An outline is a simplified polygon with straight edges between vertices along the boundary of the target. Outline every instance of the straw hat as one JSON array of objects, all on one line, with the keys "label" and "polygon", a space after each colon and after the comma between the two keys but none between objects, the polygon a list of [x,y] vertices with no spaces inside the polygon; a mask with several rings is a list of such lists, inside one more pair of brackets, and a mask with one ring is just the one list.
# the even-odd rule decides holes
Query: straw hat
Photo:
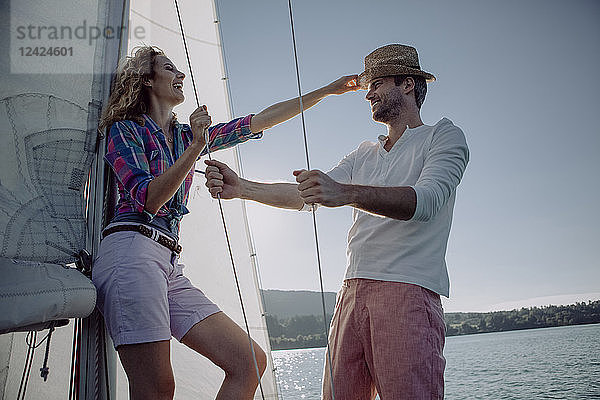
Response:
[{"label": "straw hat", "polygon": [[403,75],[412,75],[421,76],[425,78],[427,82],[432,82],[436,79],[432,74],[422,71],[420,68],[417,51],[414,47],[398,44],[391,44],[376,49],[365,57],[365,71],[359,75],[358,82],[361,88],[367,89],[370,82],[374,79],[386,76]]}]

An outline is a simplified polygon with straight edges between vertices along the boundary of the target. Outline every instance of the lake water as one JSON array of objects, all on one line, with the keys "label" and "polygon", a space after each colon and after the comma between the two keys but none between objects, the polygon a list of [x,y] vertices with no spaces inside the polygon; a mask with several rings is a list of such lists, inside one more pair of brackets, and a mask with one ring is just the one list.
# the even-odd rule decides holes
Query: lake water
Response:
[{"label": "lake water", "polygon": [[[600,324],[561,327],[449,337],[446,341],[445,352],[447,363],[445,374],[445,398],[450,400],[467,399],[571,399],[575,400],[600,399]],[[316,349],[284,350],[272,352],[277,375],[280,399],[287,400],[319,399],[325,348]]]}]

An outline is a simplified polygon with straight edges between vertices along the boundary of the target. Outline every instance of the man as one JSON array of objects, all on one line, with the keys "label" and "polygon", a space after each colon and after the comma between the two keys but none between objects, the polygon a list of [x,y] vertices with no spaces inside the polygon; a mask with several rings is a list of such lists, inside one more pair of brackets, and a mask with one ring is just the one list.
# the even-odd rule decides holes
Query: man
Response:
[{"label": "man", "polygon": [[[377,391],[383,400],[443,398],[443,375],[445,364],[443,353],[445,330],[440,295],[449,296],[449,282],[445,260],[456,190],[468,162],[469,153],[463,132],[446,118],[432,126],[424,125],[419,114],[426,92],[426,82],[434,82],[435,76],[421,70],[416,49],[409,46],[393,44],[376,49],[365,58],[365,70],[359,77],[359,86],[369,89],[365,97],[371,104],[374,120],[387,125],[388,135],[379,137],[377,142],[364,142],[329,172],[298,170],[294,172],[298,185],[285,183],[265,184],[241,179],[223,163],[208,160],[206,172],[207,185],[213,197],[249,199],[281,208],[302,209],[306,203],[334,207],[347,205],[353,207],[353,223],[348,236],[348,263],[344,282],[338,298],[329,338],[332,354],[332,376],[337,400],[372,399]],[[323,399],[332,399],[329,366],[325,366],[323,386]]]}]

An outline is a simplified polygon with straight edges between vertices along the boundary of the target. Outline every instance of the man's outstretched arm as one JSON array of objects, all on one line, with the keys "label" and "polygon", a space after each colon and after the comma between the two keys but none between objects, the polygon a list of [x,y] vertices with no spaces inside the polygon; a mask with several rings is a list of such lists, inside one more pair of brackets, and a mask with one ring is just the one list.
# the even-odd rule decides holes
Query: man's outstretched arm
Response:
[{"label": "man's outstretched arm", "polygon": [[296,184],[288,183],[261,183],[239,178],[239,176],[225,164],[215,160],[205,160],[207,166],[205,175],[206,179],[206,184],[212,197],[216,198],[218,194],[223,199],[229,199],[238,198],[246,200],[251,200],[275,207],[289,209],[299,210],[304,206],[304,202],[300,196]]},{"label": "man's outstretched arm", "polygon": [[396,219],[409,220],[415,212],[416,197],[411,187],[374,187],[342,184],[335,181],[322,172],[317,170],[308,171],[302,170],[293,172],[299,185],[288,183],[260,183],[239,178],[237,174],[225,164],[215,160],[206,160],[206,185],[214,199],[219,194],[223,200],[237,198],[256,201],[274,207],[298,210],[302,209],[305,203],[309,204],[318,203],[324,206],[333,207],[348,205],[376,214]]},{"label": "man's outstretched arm", "polygon": [[[335,181],[329,175],[317,170],[308,171],[304,170],[294,171],[301,199],[308,204],[316,203],[329,207],[335,207],[347,205],[375,214],[399,220],[411,220],[426,222],[432,219],[449,199],[460,182],[469,158],[468,148],[462,131],[450,123],[445,123],[434,135],[421,172],[417,182],[411,186],[395,186],[385,187],[344,184]],[[345,160],[335,169],[343,167]]]},{"label": "man's outstretched arm", "polygon": [[297,189],[302,200],[308,204],[317,203],[327,207],[337,207],[347,205],[375,214],[399,220],[408,220],[413,217],[416,207],[416,194],[413,188],[407,186],[395,187],[379,187],[337,183],[324,172],[317,170],[296,170],[294,174],[298,183]]}]

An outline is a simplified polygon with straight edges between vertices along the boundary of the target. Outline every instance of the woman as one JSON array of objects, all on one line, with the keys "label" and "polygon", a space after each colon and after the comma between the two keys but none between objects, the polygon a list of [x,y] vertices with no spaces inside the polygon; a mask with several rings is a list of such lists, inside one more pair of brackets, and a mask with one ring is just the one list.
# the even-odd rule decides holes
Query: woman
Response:
[{"label": "woman", "polygon": [[[182,274],[182,265],[177,263],[180,249],[177,245],[179,222],[187,211],[186,204],[197,158],[205,153],[205,136],[209,141],[211,151],[233,146],[249,139],[260,138],[263,131],[300,113],[298,98],[276,104],[255,115],[251,115],[211,127],[211,118],[205,106],[199,107],[190,116],[190,125],[178,124],[172,108],[184,101],[183,82],[185,76],[161,50],[155,47],[140,47],[118,68],[110,98],[101,118],[100,130],[110,127],[105,158],[118,179],[119,198],[115,217],[103,232],[103,238],[93,267],[93,280],[98,290],[98,307],[101,311],[128,378],[131,399],[172,399],[174,394],[174,379],[171,365],[169,339],[173,336],[192,349],[205,356],[225,371],[225,378],[216,399],[251,399],[258,385],[258,375],[263,373],[266,366],[266,356],[257,343],[253,344],[255,360],[246,334]],[[356,90],[356,76],[347,76],[302,97],[304,108],[310,107],[328,95]]]}]

